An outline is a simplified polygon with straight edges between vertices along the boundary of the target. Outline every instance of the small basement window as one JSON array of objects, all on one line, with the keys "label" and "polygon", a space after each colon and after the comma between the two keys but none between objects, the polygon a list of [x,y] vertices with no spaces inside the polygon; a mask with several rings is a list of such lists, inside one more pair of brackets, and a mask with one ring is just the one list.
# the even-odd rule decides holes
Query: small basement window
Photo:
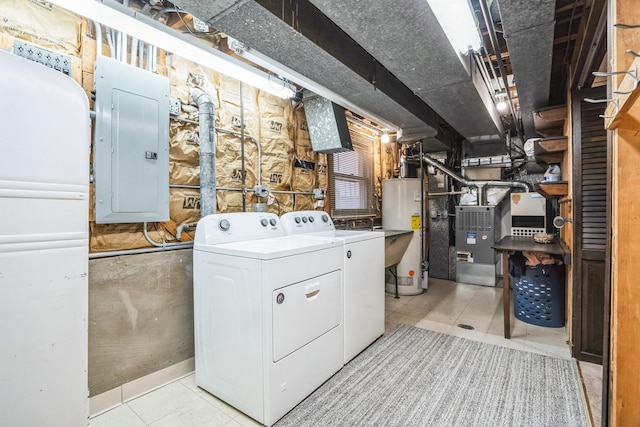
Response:
[{"label": "small basement window", "polygon": [[376,210],[374,194],[374,173],[373,160],[376,137],[350,128],[350,134],[352,141],[353,151],[334,153],[329,155],[329,163],[331,184],[331,213],[333,217],[368,215],[376,214]]}]

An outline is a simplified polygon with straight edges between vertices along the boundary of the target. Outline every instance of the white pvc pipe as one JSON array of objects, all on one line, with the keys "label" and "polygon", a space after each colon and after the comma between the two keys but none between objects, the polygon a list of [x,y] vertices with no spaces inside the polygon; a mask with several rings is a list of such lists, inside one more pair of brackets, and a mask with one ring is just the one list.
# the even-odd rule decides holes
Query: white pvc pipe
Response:
[{"label": "white pvc pipe", "polygon": [[138,42],[138,49],[139,53],[138,66],[139,68],[143,68],[144,66],[144,49],[145,45],[144,41],[140,40]]},{"label": "white pvc pipe", "polygon": [[113,36],[113,30],[109,27],[107,25],[106,30],[106,34],[111,58],[116,59],[114,43]]},{"label": "white pvc pipe", "polygon": [[131,40],[130,65],[135,66],[136,64],[138,48],[138,39],[132,36]]},{"label": "white pvc pipe", "polygon": [[103,54],[102,33],[102,29],[101,24],[95,21],[92,21],[95,28],[96,48],[96,56],[102,56]]},{"label": "white pvc pipe", "polygon": [[115,52],[116,56],[116,60],[121,61],[122,61],[122,34],[124,34],[120,31],[116,31],[116,41],[115,46],[116,48]]}]

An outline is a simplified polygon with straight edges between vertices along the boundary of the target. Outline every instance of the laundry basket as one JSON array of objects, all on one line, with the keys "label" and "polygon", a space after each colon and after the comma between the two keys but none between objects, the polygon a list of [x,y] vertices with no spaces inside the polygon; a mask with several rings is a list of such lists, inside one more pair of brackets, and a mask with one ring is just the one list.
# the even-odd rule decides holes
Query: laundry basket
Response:
[{"label": "laundry basket", "polygon": [[539,265],[534,267],[527,267],[524,275],[513,279],[514,297],[514,310],[516,319],[532,324],[547,327],[564,327],[565,319],[564,266],[554,265]]}]

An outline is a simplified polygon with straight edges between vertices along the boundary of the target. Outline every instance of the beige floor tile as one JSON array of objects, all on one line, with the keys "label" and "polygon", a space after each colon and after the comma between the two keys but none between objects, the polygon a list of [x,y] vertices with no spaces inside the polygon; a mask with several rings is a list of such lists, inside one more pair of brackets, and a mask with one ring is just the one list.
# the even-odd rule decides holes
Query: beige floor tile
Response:
[{"label": "beige floor tile", "polygon": [[395,297],[386,297],[385,300],[385,310],[390,311],[397,311],[399,310],[406,305],[408,301],[408,297],[401,297],[398,299],[393,298]]},{"label": "beige floor tile", "polygon": [[528,351],[526,345],[526,341],[522,339],[514,338],[510,339],[506,339],[503,335],[495,335],[486,333],[483,338],[484,342],[494,345],[513,349],[523,351]]},{"label": "beige floor tile", "polygon": [[422,317],[409,314],[401,313],[394,313],[389,319],[390,322],[402,323],[413,326],[414,325],[419,321],[420,321]]},{"label": "beige floor tile", "polygon": [[443,311],[432,310],[422,318],[430,321],[442,323],[448,325],[452,325],[455,323],[461,312],[461,311],[453,311],[448,310],[443,312]]},{"label": "beige floor tile", "polygon": [[589,404],[594,425],[594,427],[600,427],[602,423],[602,393],[603,371],[603,366],[592,363],[580,361],[579,364],[581,374],[585,388]]},{"label": "beige floor tile", "polygon": [[123,404],[102,414],[91,419],[89,423],[89,427],[112,427],[116,426],[121,427],[146,427],[147,425],[130,407],[125,404]]},{"label": "beige floor tile", "polygon": [[485,342],[485,333],[481,331],[464,329],[455,325],[451,329],[451,335],[476,341]]},{"label": "beige floor tile", "polygon": [[400,323],[401,322],[392,322],[387,320],[386,322],[385,320],[385,330],[384,334],[388,334],[394,330]]},{"label": "beige floor tile", "polygon": [[253,419],[244,414],[240,414],[238,417],[234,418],[234,421],[243,427],[261,427],[262,425]]},{"label": "beige floor tile", "polygon": [[400,310],[394,313],[398,313],[417,317],[422,318],[428,314],[431,310],[430,308],[418,306],[407,304]]},{"label": "beige floor tile", "polygon": [[424,329],[430,330],[436,332],[451,335],[451,330],[455,327],[452,325],[443,323],[429,320],[430,319],[423,319],[416,323],[414,326]]},{"label": "beige floor tile", "polygon": [[405,308],[413,307],[418,308],[424,310],[430,311],[440,303],[442,302],[444,296],[436,295],[430,295],[425,298],[415,298],[408,302],[404,307]]},{"label": "beige floor tile", "polygon": [[197,399],[183,405],[178,409],[174,411],[155,422],[150,425],[152,427],[220,427],[228,423],[232,418],[201,399]]},{"label": "beige floor tile", "polygon": [[205,390],[197,386],[195,382],[195,374],[192,374],[180,380],[180,382],[188,388],[193,391],[204,400],[232,418],[240,414],[238,410],[219,399]]},{"label": "beige floor tile", "polygon": [[454,315],[460,316],[466,309],[469,303],[469,300],[465,298],[451,298],[447,297],[441,301],[433,307],[432,312],[437,312],[446,314],[450,315]]},{"label": "beige floor tile", "polygon": [[130,401],[127,403],[145,423],[150,424],[170,414],[180,410],[187,404],[196,400],[200,400],[199,396],[179,381],[175,381],[163,387]]},{"label": "beige floor tile", "polygon": [[462,324],[472,326],[474,331],[481,333],[485,333],[488,331],[492,321],[492,318],[487,315],[475,314],[468,314],[466,309],[465,312],[457,318],[455,326]]},{"label": "beige floor tile", "polygon": [[527,340],[524,344],[526,351],[558,358],[567,359],[567,360],[571,359],[570,351],[568,346],[563,346],[544,344],[531,341]]}]

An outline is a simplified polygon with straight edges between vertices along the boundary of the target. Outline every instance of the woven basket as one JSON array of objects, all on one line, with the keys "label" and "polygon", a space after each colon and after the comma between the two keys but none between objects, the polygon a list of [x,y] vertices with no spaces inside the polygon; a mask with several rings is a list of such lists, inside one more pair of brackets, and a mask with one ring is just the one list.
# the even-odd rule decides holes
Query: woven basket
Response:
[{"label": "woven basket", "polygon": [[551,234],[539,233],[533,236],[534,241],[538,243],[545,244],[551,243],[555,235]]}]

